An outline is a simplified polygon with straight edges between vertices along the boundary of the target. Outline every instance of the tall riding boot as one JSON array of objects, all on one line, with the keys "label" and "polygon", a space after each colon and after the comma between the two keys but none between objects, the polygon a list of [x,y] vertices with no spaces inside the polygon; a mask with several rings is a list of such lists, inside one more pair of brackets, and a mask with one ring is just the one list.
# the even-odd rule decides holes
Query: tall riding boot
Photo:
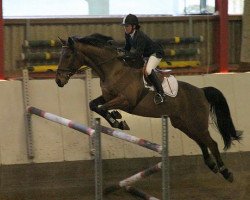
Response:
[{"label": "tall riding boot", "polygon": [[166,96],[163,90],[162,85],[156,74],[154,70],[152,70],[150,75],[148,75],[148,77],[150,81],[153,85],[157,92],[157,93],[154,99],[155,104],[159,104],[163,102],[164,102],[165,96]]}]

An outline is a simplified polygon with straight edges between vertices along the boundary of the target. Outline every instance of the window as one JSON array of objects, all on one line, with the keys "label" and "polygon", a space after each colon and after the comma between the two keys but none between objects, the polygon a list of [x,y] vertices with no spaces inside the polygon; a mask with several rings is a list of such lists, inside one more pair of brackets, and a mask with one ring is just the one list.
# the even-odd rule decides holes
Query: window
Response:
[{"label": "window", "polygon": [[88,12],[88,4],[86,1],[82,0],[3,0],[3,16],[6,17],[14,17],[18,18],[23,17],[39,17],[48,16],[77,15],[86,15]]},{"label": "window", "polygon": [[244,9],[244,0],[228,0],[228,13],[231,14],[242,14]]},{"label": "window", "polygon": [[[125,15],[131,13],[139,15],[172,15],[195,14],[200,14],[213,13],[215,5],[215,0],[135,0],[88,0],[3,0],[3,14],[4,18],[9,18],[13,17],[17,18],[30,17],[57,17],[94,16]],[[244,0],[228,0],[229,4],[229,14],[242,14],[243,12]]]},{"label": "window", "polygon": [[207,13],[213,14],[215,11],[215,0],[185,0],[185,4],[184,13],[187,14],[209,14]]},{"label": "window", "polygon": [[[184,3],[185,7],[184,12],[186,14],[200,14],[205,13],[203,14],[210,13],[214,13],[215,11],[215,0],[185,0]],[[243,12],[244,4],[244,0],[228,0],[228,13],[231,14],[242,14]]]},{"label": "window", "polygon": [[[137,14],[141,14],[141,15],[145,14],[158,15],[166,14],[171,12],[172,11],[168,9],[171,7],[173,7],[173,1],[159,0],[125,0],[111,0],[109,1],[110,5],[109,7],[110,9],[110,14],[113,15],[125,15],[129,13]],[[168,5],[170,4],[171,6]]]}]

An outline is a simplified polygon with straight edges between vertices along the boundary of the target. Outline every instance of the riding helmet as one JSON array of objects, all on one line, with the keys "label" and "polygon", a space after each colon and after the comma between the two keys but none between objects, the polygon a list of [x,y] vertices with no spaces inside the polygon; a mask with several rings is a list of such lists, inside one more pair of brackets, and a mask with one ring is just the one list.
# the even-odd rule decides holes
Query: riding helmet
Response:
[{"label": "riding helmet", "polygon": [[133,25],[139,25],[139,21],[137,17],[138,16],[132,15],[134,14],[129,14],[123,18],[122,25],[130,25],[128,24]]}]

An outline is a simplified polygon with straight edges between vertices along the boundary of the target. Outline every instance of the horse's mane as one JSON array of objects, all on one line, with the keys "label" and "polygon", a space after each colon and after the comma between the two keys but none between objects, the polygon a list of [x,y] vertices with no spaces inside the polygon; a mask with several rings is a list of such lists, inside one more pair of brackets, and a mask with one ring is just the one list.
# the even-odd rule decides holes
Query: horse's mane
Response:
[{"label": "horse's mane", "polygon": [[113,41],[113,38],[112,37],[103,35],[98,33],[96,33],[83,37],[79,37],[75,36],[73,37],[76,41],[80,41],[79,42],[84,44],[88,44],[99,47],[104,47],[111,46],[111,41]]},{"label": "horse's mane", "polygon": [[[71,38],[74,40],[79,42],[83,44],[87,44],[101,48],[105,48],[112,51],[116,51],[119,46],[117,44],[113,39],[112,37],[103,35],[98,33],[95,33],[84,37],[72,36]],[[128,57],[126,58],[118,58],[124,62],[124,60],[126,61],[125,63],[132,68],[141,68],[144,64],[144,62],[142,58],[140,59],[131,59]]]}]

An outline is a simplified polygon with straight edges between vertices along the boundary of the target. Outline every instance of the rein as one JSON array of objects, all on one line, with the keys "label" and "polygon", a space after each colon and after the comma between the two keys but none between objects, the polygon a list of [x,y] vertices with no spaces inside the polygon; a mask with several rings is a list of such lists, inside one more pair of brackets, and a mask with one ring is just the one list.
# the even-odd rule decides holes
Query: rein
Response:
[{"label": "rein", "polygon": [[96,65],[96,66],[100,66],[104,64],[108,63],[117,58],[117,56],[115,56],[111,58],[106,60],[106,61],[101,62],[97,64]]},{"label": "rein", "polygon": [[[117,56],[115,56],[111,57],[111,58],[96,64],[95,65],[97,66],[101,66],[102,65],[110,62],[117,58]],[[64,71],[74,73],[78,70],[68,69],[69,68],[65,69],[60,69],[60,71]],[[65,45],[63,45],[62,48],[71,48],[69,46]],[[76,53],[74,53],[74,58],[76,55]]]}]

